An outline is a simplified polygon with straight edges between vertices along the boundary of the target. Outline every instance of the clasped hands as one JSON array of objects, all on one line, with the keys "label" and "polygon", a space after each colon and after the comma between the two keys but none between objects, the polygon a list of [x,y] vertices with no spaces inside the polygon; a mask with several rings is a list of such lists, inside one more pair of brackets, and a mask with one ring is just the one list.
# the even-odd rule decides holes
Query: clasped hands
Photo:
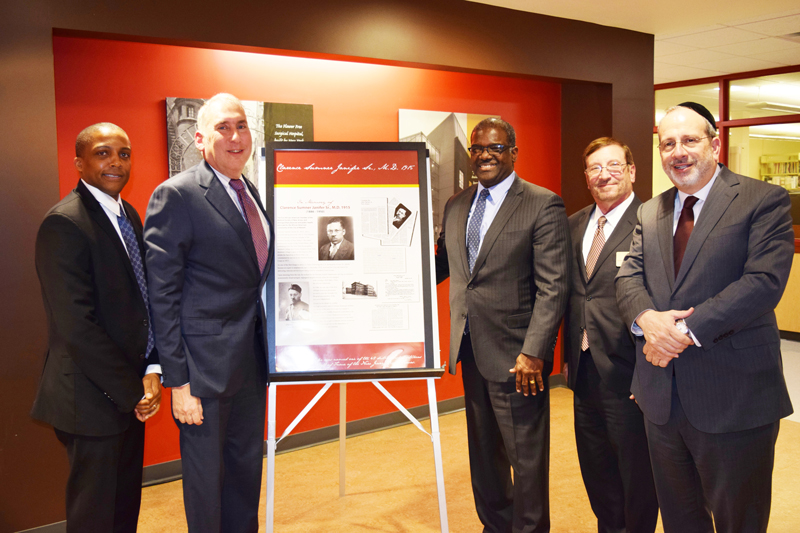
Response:
[{"label": "clasped hands", "polygon": [[138,420],[144,422],[158,412],[160,406],[161,394],[161,386],[159,373],[152,373],[144,376],[143,380],[144,392],[144,396],[137,404],[134,411]]},{"label": "clasped hands", "polygon": [[637,318],[636,322],[643,332],[646,341],[643,350],[647,361],[655,366],[666,367],[671,360],[675,358],[689,346],[694,344],[690,335],[680,332],[675,323],[690,316],[695,311],[693,307],[684,311],[671,310],[660,312],[652,310],[645,311]]},{"label": "clasped hands", "polygon": [[537,395],[537,391],[544,391],[543,374],[544,361],[536,357],[530,356],[520,353],[517,358],[515,366],[508,371],[516,374],[516,391],[521,392],[526,396],[529,394]]}]

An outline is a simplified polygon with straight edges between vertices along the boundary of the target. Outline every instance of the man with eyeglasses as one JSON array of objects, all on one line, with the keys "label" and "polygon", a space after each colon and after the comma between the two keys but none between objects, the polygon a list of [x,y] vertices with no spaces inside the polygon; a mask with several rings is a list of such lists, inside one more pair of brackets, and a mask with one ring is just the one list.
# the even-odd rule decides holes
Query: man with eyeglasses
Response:
[{"label": "man with eyeglasses", "polygon": [[654,532],[657,524],[658,508],[642,414],[635,402],[629,398],[636,355],[632,336],[617,307],[614,280],[629,249],[636,220],[636,213],[641,202],[631,190],[637,174],[632,154],[627,145],[611,137],[601,137],[591,142],[583,152],[586,182],[595,202],[569,217],[572,247],[571,290],[565,318],[564,337],[565,346],[563,371],[569,386],[574,392],[574,426],[581,472],[592,509],[597,517],[598,532]]},{"label": "man with eyeglasses", "polygon": [[766,532],[769,517],[774,450],[781,418],[793,413],[782,371],[779,334],[774,311],[787,282],[794,251],[789,199],[785,189],[734,173],[718,163],[721,145],[713,115],[699,103],[687,102],[669,109],[658,127],[662,165],[675,187],[644,204],[640,209],[631,248],[616,280],[618,303],[626,321],[636,336],[637,354],[632,390],[644,416],[655,481],[665,532]]},{"label": "man with eyeglasses", "polygon": [[567,301],[569,242],[568,224],[562,199],[551,191],[519,179],[513,169],[518,153],[513,126],[502,120],[489,117],[475,126],[471,136],[471,165],[479,183],[453,196],[446,204],[436,257],[437,283],[450,276],[450,305],[451,327],[449,372],[455,374],[458,360],[462,366],[472,486],[478,515],[487,532],[549,532],[549,395],[547,377],[551,373],[555,340]]}]

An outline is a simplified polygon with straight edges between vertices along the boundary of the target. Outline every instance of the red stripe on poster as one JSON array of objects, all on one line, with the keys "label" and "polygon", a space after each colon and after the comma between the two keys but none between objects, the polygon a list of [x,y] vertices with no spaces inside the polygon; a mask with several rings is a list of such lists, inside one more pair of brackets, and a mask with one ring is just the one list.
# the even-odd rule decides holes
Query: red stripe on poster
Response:
[{"label": "red stripe on poster", "polygon": [[276,351],[276,372],[305,372],[416,368],[425,368],[424,342],[411,342],[409,343],[348,344],[297,346],[277,346]]},{"label": "red stripe on poster", "polygon": [[274,180],[276,185],[372,185],[379,184],[402,185],[419,185],[418,155],[416,151],[397,150],[377,151],[366,150],[348,151],[326,150],[275,150],[274,155]]}]

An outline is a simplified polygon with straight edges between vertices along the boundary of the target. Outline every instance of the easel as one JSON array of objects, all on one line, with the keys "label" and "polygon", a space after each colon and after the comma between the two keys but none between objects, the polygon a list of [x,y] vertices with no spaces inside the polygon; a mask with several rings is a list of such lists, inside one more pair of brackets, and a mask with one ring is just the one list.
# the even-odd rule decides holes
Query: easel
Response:
[{"label": "easel", "polygon": [[[273,533],[273,526],[275,483],[275,455],[277,443],[289,434],[330,388],[333,383],[340,383],[339,406],[339,496],[345,497],[345,451],[346,429],[346,385],[350,382],[362,382],[365,380],[343,380],[272,382],[268,388],[268,416],[267,420],[268,432],[267,446],[268,454],[266,479],[266,532]],[[447,517],[438,416],[435,385],[434,380],[441,376],[440,371],[438,377],[402,378],[394,378],[387,376],[387,380],[396,381],[424,380],[427,384],[431,429],[431,433],[427,432],[418,420],[376,380],[369,381],[389,400],[421,431],[430,436],[433,444],[441,533],[449,532]],[[322,388],[289,425],[277,441],[275,428],[276,412],[277,385],[322,384]]]}]

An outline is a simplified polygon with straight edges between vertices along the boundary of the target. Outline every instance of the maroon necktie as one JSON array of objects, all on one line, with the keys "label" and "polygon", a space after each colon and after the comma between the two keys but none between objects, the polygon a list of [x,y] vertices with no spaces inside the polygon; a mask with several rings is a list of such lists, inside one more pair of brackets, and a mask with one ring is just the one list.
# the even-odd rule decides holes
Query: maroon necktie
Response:
[{"label": "maroon necktie", "polygon": [[260,272],[263,273],[267,262],[269,249],[264,229],[256,206],[245,190],[245,184],[239,179],[231,179],[229,183],[236,192],[240,203],[244,211],[246,221],[250,230],[252,239],[257,255]]},{"label": "maroon necktie", "polygon": [[674,237],[674,272],[676,279],[681,265],[688,241],[694,226],[694,218],[693,207],[699,198],[692,196],[687,196],[684,202],[684,205],[680,215]]}]

